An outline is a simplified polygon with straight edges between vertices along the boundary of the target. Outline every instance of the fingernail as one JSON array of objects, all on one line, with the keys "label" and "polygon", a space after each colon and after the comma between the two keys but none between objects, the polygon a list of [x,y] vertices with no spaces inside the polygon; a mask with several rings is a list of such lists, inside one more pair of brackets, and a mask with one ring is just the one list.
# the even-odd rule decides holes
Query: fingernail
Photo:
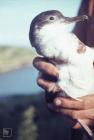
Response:
[{"label": "fingernail", "polygon": [[57,106],[61,105],[61,100],[57,99],[56,98],[55,103]]}]

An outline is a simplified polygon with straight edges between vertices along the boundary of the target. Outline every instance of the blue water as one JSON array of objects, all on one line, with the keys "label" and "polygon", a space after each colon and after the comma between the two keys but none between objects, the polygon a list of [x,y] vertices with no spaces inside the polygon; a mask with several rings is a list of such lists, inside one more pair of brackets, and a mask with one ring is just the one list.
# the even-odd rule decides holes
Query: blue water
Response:
[{"label": "blue water", "polygon": [[39,93],[43,90],[37,86],[36,79],[38,74],[37,70],[33,67],[26,67],[28,68],[24,68],[17,70],[16,70],[3,74],[0,75],[0,93],[1,97],[2,95],[4,96],[9,95],[28,94],[32,94]]}]

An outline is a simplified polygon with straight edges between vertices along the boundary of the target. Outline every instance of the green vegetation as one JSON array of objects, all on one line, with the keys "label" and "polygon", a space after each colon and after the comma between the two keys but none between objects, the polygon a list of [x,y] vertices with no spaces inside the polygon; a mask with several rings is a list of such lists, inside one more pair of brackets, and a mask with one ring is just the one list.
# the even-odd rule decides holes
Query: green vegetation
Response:
[{"label": "green vegetation", "polygon": [[19,129],[18,140],[36,140],[37,136],[37,127],[34,122],[34,117],[35,111],[34,107],[30,106],[27,110],[23,112],[22,117],[22,121],[19,127]]},{"label": "green vegetation", "polygon": [[8,140],[70,140],[70,128],[65,122],[63,118],[64,117],[60,115],[49,111],[45,102],[44,93],[42,95],[42,93],[40,94],[33,95],[25,96],[27,95],[22,96],[22,95],[10,97],[7,98],[7,100],[0,102],[0,127],[1,133],[3,128],[12,128],[13,134]]},{"label": "green vegetation", "polygon": [[10,47],[0,47],[0,72],[6,72],[11,70],[20,68],[21,67],[28,66],[26,65],[31,65],[32,63],[33,58],[37,55],[32,51],[31,47],[30,49],[28,48],[24,48]]}]

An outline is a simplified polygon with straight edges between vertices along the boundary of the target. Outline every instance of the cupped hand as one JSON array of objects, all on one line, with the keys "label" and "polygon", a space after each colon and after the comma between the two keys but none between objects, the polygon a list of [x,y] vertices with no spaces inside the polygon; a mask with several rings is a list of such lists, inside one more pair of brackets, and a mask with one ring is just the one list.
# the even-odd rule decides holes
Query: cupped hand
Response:
[{"label": "cupped hand", "polygon": [[[48,108],[55,110],[53,111],[59,112],[59,113],[69,117],[70,119],[74,120],[81,119],[89,126],[90,126],[94,125],[94,95],[92,94],[93,95],[82,97],[81,96],[80,100],[76,100],[68,98],[60,97],[56,97],[52,103],[47,105],[50,107]],[[54,91],[55,89],[54,93],[57,92],[61,91],[60,90],[56,85],[56,82],[58,78],[59,74],[58,70],[55,65],[54,65],[47,60],[47,59],[39,57],[36,57],[33,62],[33,64],[37,69],[41,73],[38,78],[37,81],[38,85],[44,89],[48,91],[54,90],[52,88],[53,84],[55,86]],[[79,128],[82,127],[78,124],[80,123],[75,123],[74,128]]]},{"label": "cupped hand", "polygon": [[[78,100],[71,99],[60,97],[59,97],[54,100],[54,104],[58,107],[57,111],[60,112],[60,113],[65,115],[69,117],[74,120],[81,119],[89,126],[94,126],[94,95],[92,94],[93,95],[86,96],[79,98],[81,100],[76,101]],[[72,127],[76,128],[80,128],[81,126],[80,127],[79,123],[77,123]]]},{"label": "cupped hand", "polygon": [[49,91],[49,92],[53,90],[52,88],[54,85],[54,90],[59,91],[60,90],[56,84],[56,82],[58,78],[59,75],[57,67],[51,63],[46,59],[41,57],[36,57],[33,62],[33,64],[35,67],[40,73],[37,79],[37,84],[41,87],[47,91]]}]

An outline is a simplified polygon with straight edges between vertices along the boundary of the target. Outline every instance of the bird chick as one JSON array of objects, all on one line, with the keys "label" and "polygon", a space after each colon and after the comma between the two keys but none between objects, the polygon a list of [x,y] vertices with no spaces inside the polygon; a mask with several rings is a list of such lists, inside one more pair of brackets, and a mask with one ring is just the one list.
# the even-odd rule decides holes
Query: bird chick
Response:
[{"label": "bird chick", "polygon": [[[57,82],[56,85],[52,85],[51,89],[49,90],[55,90],[56,86],[60,88],[62,92],[61,92],[63,96],[68,96],[72,98],[76,99],[83,96],[94,93],[94,65],[93,67],[94,61],[94,50],[90,48],[80,41],[75,34],[68,32],[66,29],[70,23],[83,21],[89,18],[85,15],[74,17],[66,17],[60,12],[56,10],[52,10],[50,11],[46,11],[41,13],[35,17],[31,23],[29,35],[29,37],[32,47],[34,47],[38,54],[41,55],[54,62],[57,67],[58,67],[59,71],[59,77]],[[78,121],[91,138],[93,137],[93,134],[91,130],[90,130],[88,126],[86,126],[82,120],[78,119]]]},{"label": "bird chick", "polygon": [[[76,35],[65,30],[67,29],[68,24],[75,22],[82,21],[89,18],[85,15],[83,15],[79,17],[64,17],[60,12],[55,10],[50,10],[52,11],[46,11],[41,13],[33,19],[32,23],[31,23],[29,35],[30,41],[33,47],[36,49],[37,53],[49,59],[50,60],[54,61],[59,70],[59,78],[57,84],[62,90],[66,95],[72,97],[72,98],[76,98],[84,96],[88,94],[89,93],[94,93],[94,70],[93,66],[94,58],[94,53],[92,49],[87,46],[86,46],[78,39]],[[51,90],[55,87],[54,84],[52,88],[51,86]]]}]

